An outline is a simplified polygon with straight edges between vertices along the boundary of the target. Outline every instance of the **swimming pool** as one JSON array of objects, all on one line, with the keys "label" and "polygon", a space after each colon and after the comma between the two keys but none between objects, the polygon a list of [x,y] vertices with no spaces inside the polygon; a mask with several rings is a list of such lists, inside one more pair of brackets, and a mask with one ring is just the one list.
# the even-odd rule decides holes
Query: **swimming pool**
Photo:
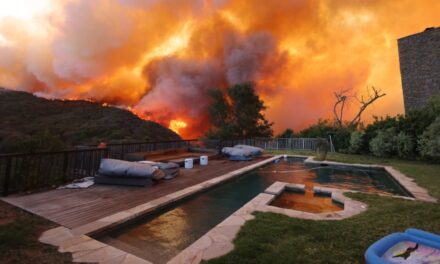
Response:
[{"label": "swimming pool", "polygon": [[96,239],[155,263],[165,263],[245,204],[276,181],[305,184],[307,188],[314,186],[322,186],[347,189],[391,195],[399,195],[408,196],[407,192],[388,175],[384,170],[337,166],[305,165],[304,159],[294,158],[289,158],[276,163],[272,163],[233,179],[204,192],[182,200],[143,217],[128,225],[118,228]]}]

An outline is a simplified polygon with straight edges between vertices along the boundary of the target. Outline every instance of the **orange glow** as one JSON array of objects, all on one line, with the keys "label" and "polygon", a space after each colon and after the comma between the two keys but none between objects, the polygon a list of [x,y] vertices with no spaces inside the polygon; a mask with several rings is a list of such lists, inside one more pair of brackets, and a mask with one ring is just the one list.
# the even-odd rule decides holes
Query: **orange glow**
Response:
[{"label": "orange glow", "polygon": [[[0,2],[0,86],[17,90],[24,90],[48,98],[71,99],[85,99],[127,109],[141,118],[158,122],[165,126],[174,127],[183,137],[199,137],[209,128],[208,111],[209,102],[208,90],[215,88],[224,89],[239,82],[254,81],[257,85],[257,91],[268,107],[266,117],[275,123],[276,134],[287,128],[298,130],[322,118],[332,118],[333,92],[349,88],[354,92],[362,93],[368,85],[380,88],[388,95],[371,106],[364,115],[366,121],[371,120],[372,115],[394,115],[403,111],[403,103],[397,46],[398,38],[423,31],[427,27],[440,26],[440,0],[337,1],[317,0],[302,1],[224,0],[153,0],[149,1],[131,0],[15,0]],[[357,110],[353,102],[346,111],[347,118]],[[171,125],[173,120],[182,121],[187,126]]]},{"label": "orange glow", "polygon": [[181,120],[171,120],[169,124],[169,128],[175,132],[176,133],[180,135],[181,134],[181,130],[186,128],[187,127],[187,123]]},{"label": "orange glow", "polygon": [[0,19],[8,17],[11,18],[16,18],[24,20],[30,20],[36,16],[45,12],[49,9],[50,5],[50,0],[15,0],[13,1],[0,1]]}]

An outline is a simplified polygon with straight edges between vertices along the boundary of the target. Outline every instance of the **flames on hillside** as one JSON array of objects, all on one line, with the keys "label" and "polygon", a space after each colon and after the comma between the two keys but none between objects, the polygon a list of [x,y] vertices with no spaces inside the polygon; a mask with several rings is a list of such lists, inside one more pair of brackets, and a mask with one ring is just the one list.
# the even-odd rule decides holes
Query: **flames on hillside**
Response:
[{"label": "flames on hillside", "polygon": [[187,137],[199,136],[210,127],[207,113],[209,89],[224,89],[237,83],[255,81],[258,92],[268,106],[266,117],[275,123],[276,133],[287,127],[299,129],[321,118],[331,117],[333,91],[349,88],[359,92],[369,85],[377,86],[388,94],[380,103],[373,106],[365,116],[399,113],[403,110],[396,39],[422,30],[426,27],[440,25],[440,0],[415,1],[407,0],[372,1],[282,0],[277,1],[215,0],[49,0],[16,0],[0,2],[0,86],[29,91],[44,97],[66,99],[87,99],[128,109],[143,119],[156,121]]}]

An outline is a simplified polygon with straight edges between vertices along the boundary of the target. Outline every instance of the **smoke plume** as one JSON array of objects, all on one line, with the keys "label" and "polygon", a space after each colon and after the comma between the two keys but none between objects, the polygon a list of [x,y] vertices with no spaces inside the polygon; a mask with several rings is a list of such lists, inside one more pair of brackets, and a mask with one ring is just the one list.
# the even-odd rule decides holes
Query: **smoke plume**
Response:
[{"label": "smoke plume", "polygon": [[[373,106],[365,116],[402,113],[403,108],[396,39],[421,31],[427,27],[440,25],[440,2],[435,0],[415,1],[408,0],[370,1],[281,0],[277,1],[211,0],[54,0],[18,0],[0,2],[0,86],[12,89],[29,91],[43,97],[69,99],[89,99],[128,108],[145,118],[157,121],[167,126],[176,121],[186,123],[179,132],[185,137],[199,136],[209,127],[206,111],[210,101],[206,94],[209,89],[224,89],[237,83],[255,81],[258,92],[269,107],[267,117],[276,124],[276,133],[288,127],[298,130],[320,118],[331,117],[334,91],[350,88],[360,93],[371,84],[389,94]],[[357,109],[352,105],[346,116]]]}]

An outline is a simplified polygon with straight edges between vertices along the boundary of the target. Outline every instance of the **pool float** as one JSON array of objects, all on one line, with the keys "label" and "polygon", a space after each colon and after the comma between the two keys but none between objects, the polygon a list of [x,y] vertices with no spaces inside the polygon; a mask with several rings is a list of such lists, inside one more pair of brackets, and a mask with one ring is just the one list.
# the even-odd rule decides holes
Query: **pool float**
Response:
[{"label": "pool float", "polygon": [[373,244],[368,248],[365,254],[365,259],[368,264],[390,264],[395,263],[404,264],[429,264],[440,263],[440,236],[432,233],[416,229],[411,228],[402,233],[394,233],[384,237]]}]

